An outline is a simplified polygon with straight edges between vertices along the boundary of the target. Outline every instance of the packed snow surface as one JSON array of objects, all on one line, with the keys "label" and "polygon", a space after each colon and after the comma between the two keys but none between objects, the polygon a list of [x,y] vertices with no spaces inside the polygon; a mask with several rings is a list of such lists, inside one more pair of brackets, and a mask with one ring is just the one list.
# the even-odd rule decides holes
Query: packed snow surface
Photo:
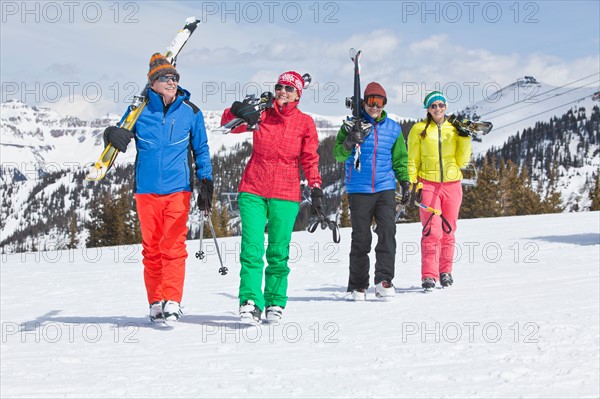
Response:
[{"label": "packed snow surface", "polygon": [[345,292],[351,229],[341,229],[342,243],[333,244],[330,231],[294,232],[290,256],[289,301],[281,324],[244,327],[238,323],[239,237],[218,240],[230,273],[222,277],[212,240],[204,240],[205,261],[194,258],[199,242],[190,240],[182,319],[170,330],[153,328],[148,322],[139,246],[3,255],[1,270],[1,397],[391,397],[599,397],[599,313],[600,213],[592,212],[458,221],[454,287],[425,294],[420,288],[420,224],[397,224],[396,297],[387,303],[376,299],[371,286],[366,303],[349,302]]}]

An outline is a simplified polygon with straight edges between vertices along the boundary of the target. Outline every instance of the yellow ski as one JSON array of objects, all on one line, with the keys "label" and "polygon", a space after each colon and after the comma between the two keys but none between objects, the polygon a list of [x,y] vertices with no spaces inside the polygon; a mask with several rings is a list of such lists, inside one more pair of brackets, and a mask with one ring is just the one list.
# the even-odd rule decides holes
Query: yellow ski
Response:
[{"label": "yellow ski", "polygon": [[[200,21],[193,17],[188,17],[186,21],[185,27],[178,31],[174,39],[168,47],[164,56],[174,65],[177,57],[177,56],[197,26]],[[86,180],[91,181],[97,181],[101,180],[112,166],[117,156],[119,151],[109,143],[103,151],[99,159],[94,164],[86,176]],[[132,103],[128,109],[128,113],[126,119],[118,126],[120,127],[132,131],[141,113],[145,107],[148,101],[147,94],[149,87],[147,84],[139,96],[135,96]]]}]

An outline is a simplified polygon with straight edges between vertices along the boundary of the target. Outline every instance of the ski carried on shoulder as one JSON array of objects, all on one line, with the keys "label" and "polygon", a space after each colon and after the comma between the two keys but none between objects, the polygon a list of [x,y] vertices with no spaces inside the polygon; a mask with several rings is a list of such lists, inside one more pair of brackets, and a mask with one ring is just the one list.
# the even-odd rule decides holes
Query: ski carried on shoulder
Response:
[{"label": "ski carried on shoulder", "polygon": [[[249,95],[245,98],[243,102],[251,106],[262,114],[263,111],[272,106],[274,99],[273,93],[269,92],[263,92],[259,98],[254,95]],[[246,123],[242,118],[236,117],[224,125],[216,128],[212,130],[212,133],[228,134],[234,129],[242,124]],[[254,130],[257,126],[248,126],[247,130],[250,131]]]},{"label": "ski carried on shoulder", "polygon": [[448,122],[454,125],[456,129],[463,133],[467,134],[473,138],[480,140],[480,136],[487,135],[492,130],[493,126],[492,122],[482,121],[472,121],[464,117],[452,114],[448,118]]},{"label": "ski carried on shoulder", "polygon": [[[177,57],[189,38],[195,30],[200,21],[193,17],[186,18],[185,26],[178,32],[164,54],[165,58],[174,65]],[[109,143],[105,148],[99,158],[90,169],[85,179],[89,181],[97,181],[101,180],[112,166],[118,154],[118,150]],[[132,103],[128,108],[125,119],[121,123],[119,127],[132,131],[141,113],[145,107],[148,101],[147,94],[150,86],[146,84],[140,95],[134,97]]]},{"label": "ski carried on shoulder", "polygon": [[[362,104],[360,78],[360,60],[362,52],[351,47],[350,52],[350,57],[354,65],[354,84],[353,97],[346,98],[345,105],[352,110],[352,117],[349,117],[343,122],[344,128],[349,134],[352,132],[358,137],[362,137],[363,139],[371,132],[372,128],[371,124],[364,120],[362,116]],[[361,172],[361,164],[360,157],[361,153],[360,144],[355,144],[354,157],[354,168],[357,172]]]},{"label": "ski carried on shoulder", "polygon": [[[262,92],[259,98],[258,98],[253,94],[247,96],[242,102],[250,106],[248,113],[251,113],[255,111],[259,111],[261,115],[267,109],[271,107],[275,99],[275,97],[272,92]],[[236,117],[227,123],[212,130],[211,133],[229,134],[232,130],[246,122],[242,118]],[[305,89],[309,86],[312,81],[312,77],[309,73],[305,73],[302,77]],[[255,130],[260,122],[260,118],[256,125],[247,126],[247,131],[251,131]]]}]

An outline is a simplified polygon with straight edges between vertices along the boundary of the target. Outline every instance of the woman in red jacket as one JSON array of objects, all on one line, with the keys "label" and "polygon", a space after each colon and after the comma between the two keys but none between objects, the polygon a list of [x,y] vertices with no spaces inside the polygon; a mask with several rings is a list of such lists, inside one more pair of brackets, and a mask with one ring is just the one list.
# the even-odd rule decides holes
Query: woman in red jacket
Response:
[{"label": "woman in red jacket", "polygon": [[[318,139],[316,128],[312,118],[297,108],[305,82],[297,72],[289,71],[280,75],[275,86],[275,97],[273,105],[261,114],[247,104],[235,101],[230,109],[225,110],[221,121],[223,125],[235,117],[243,118],[246,124],[234,129],[234,133],[247,131],[247,126],[259,125],[253,131],[253,152],[243,174],[238,190],[240,194],[238,200],[242,225],[241,264],[239,293],[240,315],[242,321],[255,323],[260,321],[263,308],[267,322],[278,322],[287,303],[287,298],[289,247],[291,235],[301,199],[299,166],[301,166],[311,188],[312,205],[314,210],[322,210],[321,176],[318,169],[319,157],[317,153]],[[268,223],[268,245],[266,251],[267,268],[264,267],[264,231]],[[263,289],[263,272],[264,276],[264,293]]]}]

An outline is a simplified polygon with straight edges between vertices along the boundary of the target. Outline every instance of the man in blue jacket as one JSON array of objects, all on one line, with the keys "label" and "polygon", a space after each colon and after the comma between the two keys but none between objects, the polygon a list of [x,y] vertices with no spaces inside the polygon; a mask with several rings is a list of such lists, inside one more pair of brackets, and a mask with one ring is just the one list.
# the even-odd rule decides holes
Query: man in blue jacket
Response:
[{"label": "man in blue jacket", "polygon": [[[396,203],[395,199],[396,179],[400,182],[403,202],[407,202],[410,192],[410,186],[407,166],[408,160],[407,150],[400,125],[389,118],[383,109],[387,102],[386,92],[380,84],[372,82],[365,87],[362,113],[364,121],[372,125],[372,131],[365,137],[362,133],[347,132],[343,125],[338,133],[334,150],[334,156],[338,162],[346,162],[346,190],[348,194],[352,227],[352,238],[350,256],[348,292],[352,293],[352,300],[364,302],[369,284],[369,253],[371,249],[371,224],[374,217],[377,225],[378,242],[375,249],[376,257],[374,282],[376,297],[386,299],[394,298],[395,290],[392,282],[395,272],[396,234],[395,215]],[[354,155],[356,145],[360,145],[360,157],[361,171],[356,170],[354,166]]]},{"label": "man in blue jacket", "polygon": [[173,65],[159,52],[151,57],[148,78],[150,88],[148,95],[149,100],[137,121],[133,132],[117,127],[108,127],[104,134],[105,140],[123,153],[134,136],[137,152],[135,164],[135,192],[136,206],[142,234],[144,277],[150,309],[151,322],[174,321],[180,318],[187,253],[185,241],[188,230],[187,225],[194,172],[200,182],[199,206],[202,211],[210,210],[213,190],[212,169],[203,116],[200,110],[189,101],[190,93],[177,85],[180,77]]}]

